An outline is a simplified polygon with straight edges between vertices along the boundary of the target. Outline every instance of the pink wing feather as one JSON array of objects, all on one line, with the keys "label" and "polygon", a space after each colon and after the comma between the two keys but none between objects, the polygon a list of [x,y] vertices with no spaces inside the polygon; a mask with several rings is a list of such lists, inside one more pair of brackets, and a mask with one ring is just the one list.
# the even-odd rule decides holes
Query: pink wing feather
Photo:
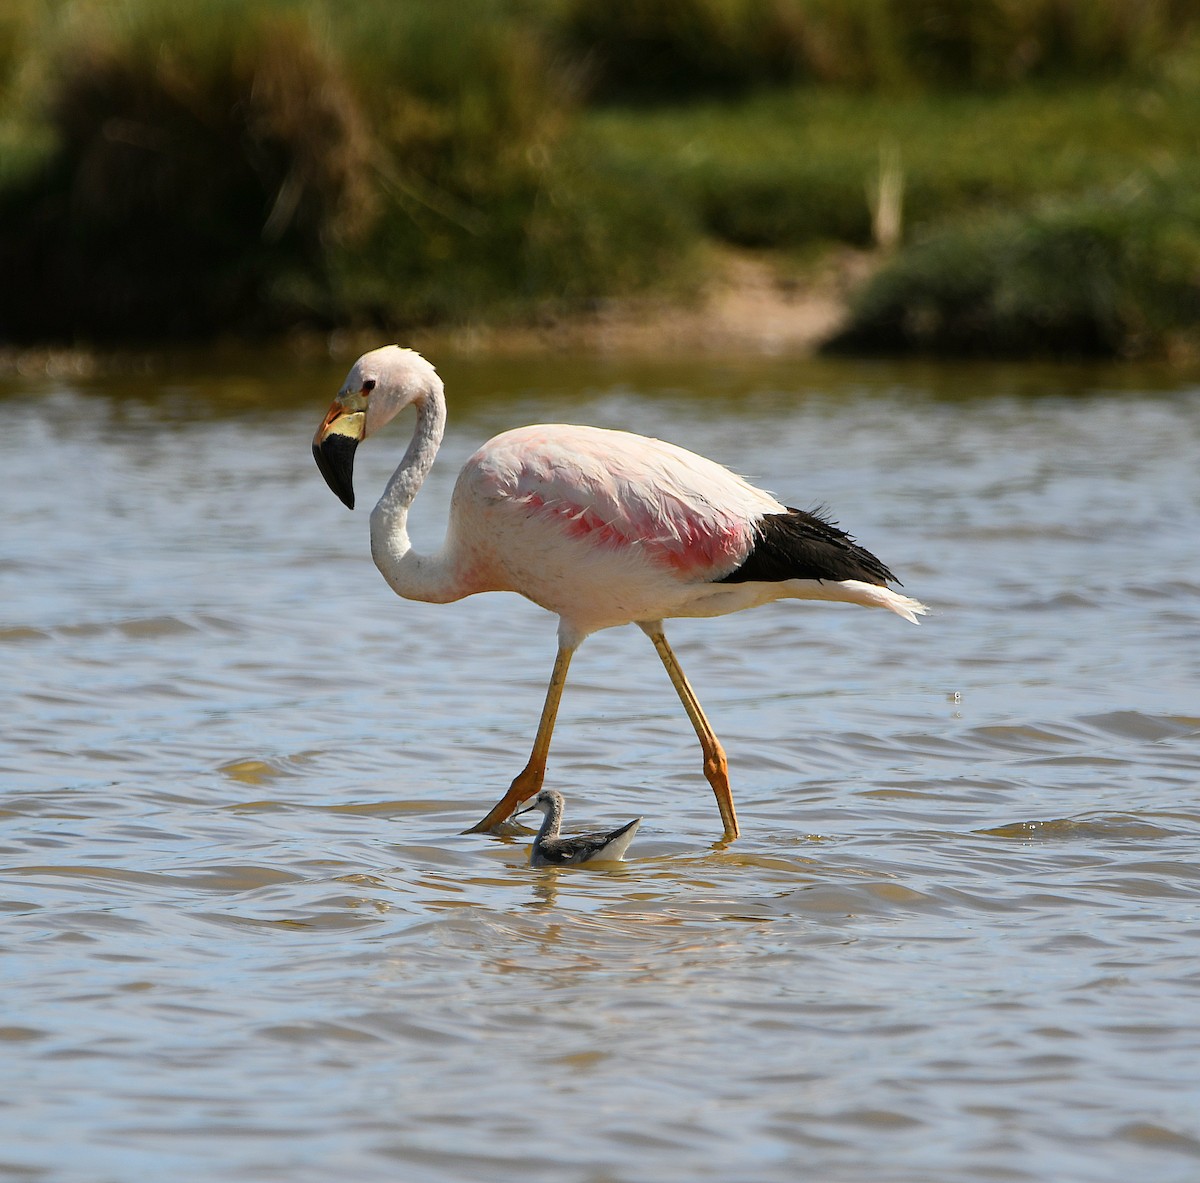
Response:
[{"label": "pink wing feather", "polygon": [[654,562],[695,578],[718,577],[737,567],[752,546],[754,524],[765,514],[784,512],[784,506],[723,467],[675,445],[626,432],[553,424],[511,430],[492,439],[469,460],[463,472],[471,474],[474,491],[493,504],[503,501],[523,506],[534,518],[557,523],[569,537],[587,541],[600,550],[624,551],[634,547]]}]

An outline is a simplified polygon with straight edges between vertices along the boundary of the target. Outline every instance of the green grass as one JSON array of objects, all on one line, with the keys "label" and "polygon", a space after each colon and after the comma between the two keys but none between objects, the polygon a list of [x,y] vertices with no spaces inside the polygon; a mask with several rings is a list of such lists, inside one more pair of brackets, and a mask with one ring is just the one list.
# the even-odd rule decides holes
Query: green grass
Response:
[{"label": "green grass", "polygon": [[1103,84],[1020,88],[1000,94],[875,95],[825,89],[754,95],[738,102],[655,109],[625,108],[590,112],[584,123],[599,152],[668,187],[713,238],[742,246],[809,253],[824,243],[872,244],[871,197],[885,152],[898,160],[903,182],[904,244],[857,297],[850,326],[833,345],[843,350],[940,353],[1149,355],[1200,354],[1200,69],[1193,52],[1184,49],[1153,81],[1120,79]]},{"label": "green grass", "polygon": [[915,231],[970,208],[1014,206],[1035,198],[1075,194],[1119,185],[1138,175],[1168,176],[1200,157],[1200,69],[1195,84],[1112,82],[1105,85],[1014,90],[1000,95],[879,96],[810,89],[756,96],[734,104],[709,104],[656,110],[624,109],[588,113],[584,128],[606,155],[641,175],[667,181],[680,200],[692,204],[709,234],[732,243],[760,247],[797,247],[819,240],[868,245],[871,231],[869,193],[878,176],[881,148],[898,151],[903,180],[905,224]]},{"label": "green grass", "polygon": [[[1200,0],[668,0],[359,0],[13,0],[0,18],[0,271],[18,280],[0,286],[0,339],[143,339],[372,324],[392,333],[418,323],[539,318],[654,286],[679,291],[696,278],[709,241],[808,256],[830,243],[872,245],[872,198],[883,158],[897,165],[903,196],[902,250],[864,299],[859,327],[889,325],[895,347],[963,344],[962,332],[897,333],[893,326],[935,323],[878,310],[907,299],[927,311],[973,274],[976,310],[1013,304],[981,293],[1050,284],[1011,244],[1033,240],[1049,259],[1109,259],[1084,274],[1116,291],[1110,316],[1079,286],[1070,297],[1093,348],[1119,352],[1180,334],[1194,243],[1192,193],[1200,154],[1200,45],[1187,35],[1200,19]],[[1039,312],[988,338],[1010,350],[1038,345],[1032,326],[1068,323]],[[637,80],[652,71],[653,95]]]}]

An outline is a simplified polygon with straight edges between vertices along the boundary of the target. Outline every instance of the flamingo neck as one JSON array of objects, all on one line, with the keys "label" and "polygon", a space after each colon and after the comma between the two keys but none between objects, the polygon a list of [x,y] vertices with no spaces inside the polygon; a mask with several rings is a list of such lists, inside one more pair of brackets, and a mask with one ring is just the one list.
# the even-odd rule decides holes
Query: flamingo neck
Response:
[{"label": "flamingo neck", "polygon": [[425,556],[413,552],[407,529],[408,511],[432,466],[444,434],[446,419],[445,402],[439,391],[432,390],[415,403],[417,418],[412,438],[404,455],[371,515],[371,547],[376,565],[394,591],[404,598],[435,602],[446,602],[460,597],[462,593],[456,589],[453,576],[441,555]]}]

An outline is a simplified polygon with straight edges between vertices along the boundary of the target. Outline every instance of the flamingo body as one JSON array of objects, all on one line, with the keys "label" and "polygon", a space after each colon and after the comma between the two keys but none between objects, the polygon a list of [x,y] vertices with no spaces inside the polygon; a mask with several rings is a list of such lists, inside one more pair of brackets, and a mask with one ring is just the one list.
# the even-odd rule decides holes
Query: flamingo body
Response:
[{"label": "flamingo body", "polygon": [[494,828],[541,790],[551,733],[570,657],[586,636],[600,629],[636,622],[651,637],[701,740],[705,771],[719,802],[728,838],[738,834],[723,752],[662,632],[662,619],[723,615],[783,598],[831,600],[885,608],[915,623],[924,606],[886,586],[895,578],[885,565],[822,515],[791,509],[720,465],[670,443],[621,431],[560,424],[526,426],[496,435],[467,460],[453,491],[445,545],[439,555],[417,556],[408,542],[407,512],[435,457],[445,425],[444,393],[435,369],[415,352],[392,346],[367,353],[356,363],[314,439],[314,455],[331,488],[352,508],[353,449],[408,405],[417,407],[417,423],[410,446],[371,515],[372,550],[377,566],[395,591],[406,598],[444,602],[492,589],[517,592],[559,616],[559,654],[530,763],[478,828]]},{"label": "flamingo body", "polygon": [[506,432],[489,441],[468,460],[457,482],[451,505],[451,560],[464,575],[464,594],[493,587],[516,591],[558,615],[565,626],[581,639],[596,630],[637,621],[685,615],[709,615],[716,600],[747,597],[712,582],[736,570],[753,548],[755,520],[783,507],[721,466],[668,443],[619,431],[568,425],[539,425]]}]

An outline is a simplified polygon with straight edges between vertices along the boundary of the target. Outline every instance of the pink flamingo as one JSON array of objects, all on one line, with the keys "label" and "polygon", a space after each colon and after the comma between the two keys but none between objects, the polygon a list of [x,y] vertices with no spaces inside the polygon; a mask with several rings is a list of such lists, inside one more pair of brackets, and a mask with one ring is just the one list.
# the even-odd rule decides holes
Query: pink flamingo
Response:
[{"label": "pink flamingo", "polygon": [[351,509],[355,447],[411,404],[417,412],[413,438],[370,517],[373,560],[393,590],[405,598],[443,604],[483,591],[515,591],[559,616],[557,655],[529,761],[496,805],[471,831],[495,830],[542,789],[554,723],[573,653],[588,635],[601,629],[636,622],[653,643],[701,743],[704,773],[716,796],[727,842],[739,836],[725,753],[663,633],[664,618],[718,616],[785,598],[837,601],[887,609],[916,624],[924,605],[885,586],[896,579],[885,565],[824,517],[789,508],[716,463],[672,444],[621,431],[557,424],[524,427],[502,433],[485,444],[465,463],[454,489],[445,544],[437,555],[418,555],[411,547],[406,525],[409,509],[434,461],[447,421],[444,388],[433,366],[415,351],[387,345],[357,360],[313,439],[313,454],[329,487]]}]

